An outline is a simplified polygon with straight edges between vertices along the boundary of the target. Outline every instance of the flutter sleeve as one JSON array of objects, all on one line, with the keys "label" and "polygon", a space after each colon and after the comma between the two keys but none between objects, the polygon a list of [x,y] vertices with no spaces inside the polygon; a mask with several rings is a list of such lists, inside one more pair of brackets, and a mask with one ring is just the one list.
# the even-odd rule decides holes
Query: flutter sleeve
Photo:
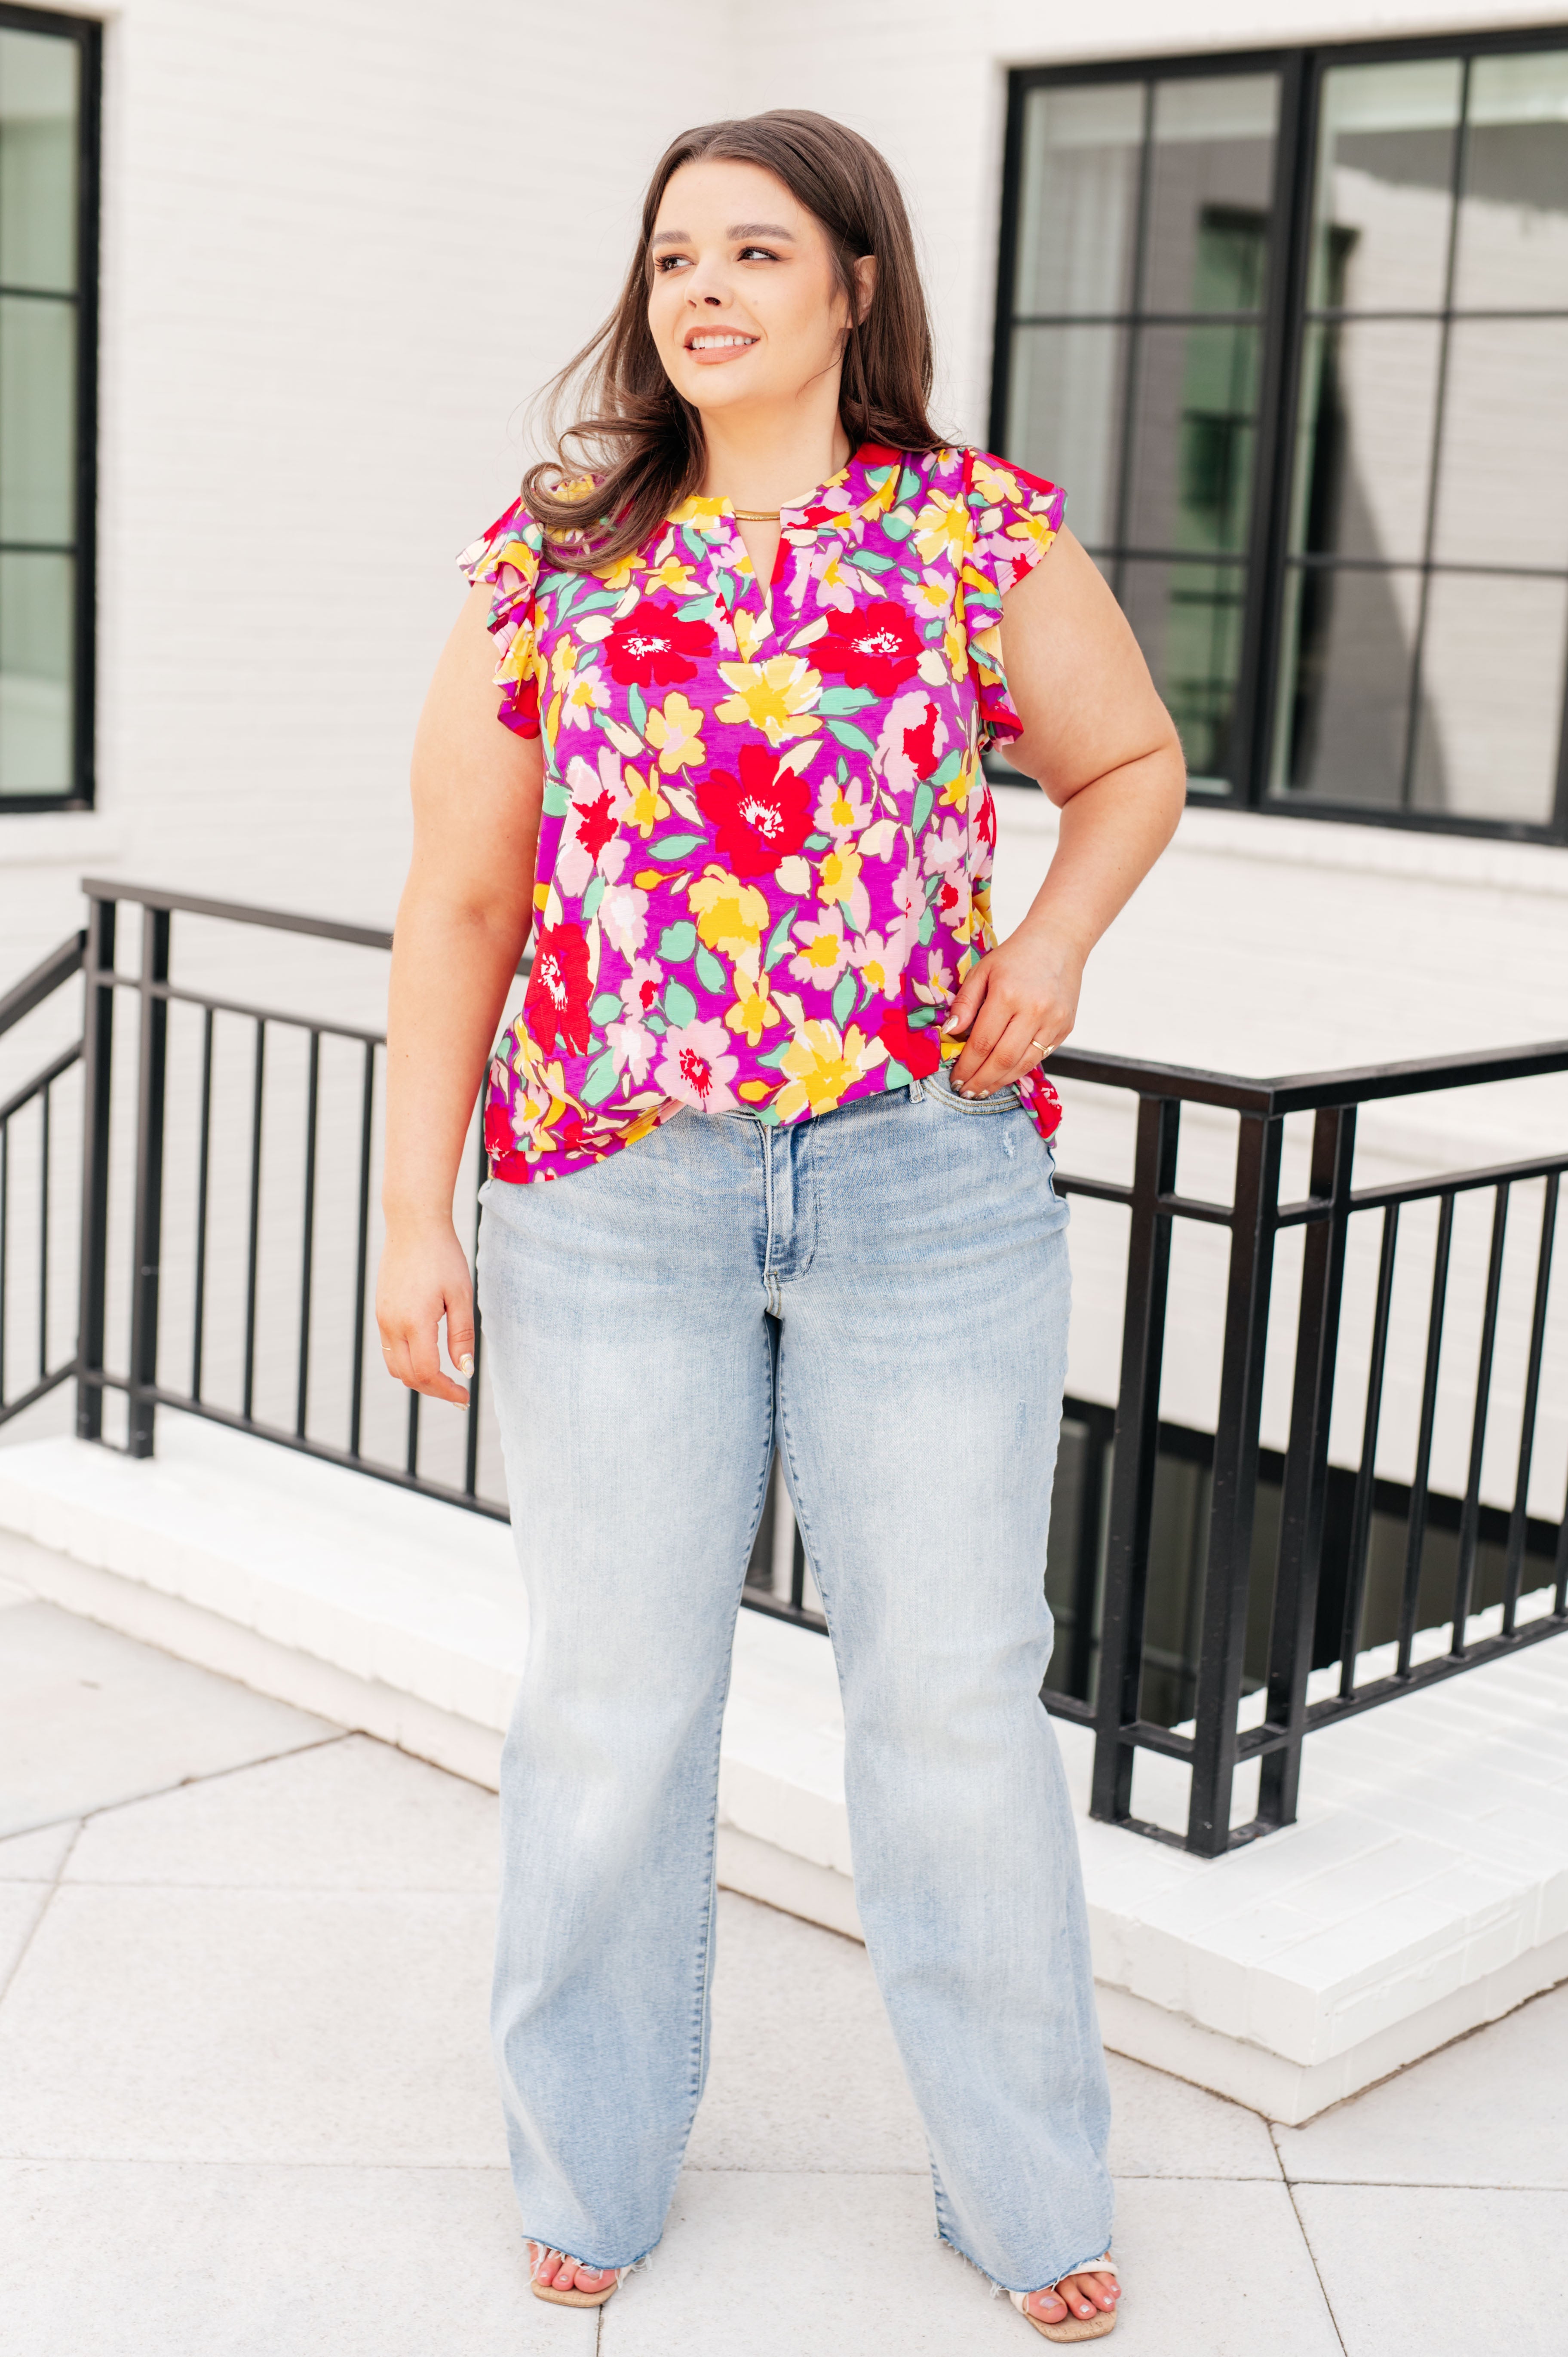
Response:
[{"label": "flutter sleeve", "polygon": [[472,586],[489,585],[493,592],[487,625],[497,640],[499,659],[493,680],[501,692],[500,718],[517,733],[529,737],[540,735],[538,655],[535,634],[535,597],[542,554],[542,532],[537,522],[520,499],[484,533],[461,553],[456,562]]},{"label": "flutter sleeve", "polygon": [[1024,731],[1008,687],[1001,651],[1002,599],[1046,555],[1061,526],[1066,494],[1061,488],[984,453],[971,451],[966,455],[964,486],[971,524],[962,573],[965,620],[971,668],[980,705],[983,745],[1016,739]]}]

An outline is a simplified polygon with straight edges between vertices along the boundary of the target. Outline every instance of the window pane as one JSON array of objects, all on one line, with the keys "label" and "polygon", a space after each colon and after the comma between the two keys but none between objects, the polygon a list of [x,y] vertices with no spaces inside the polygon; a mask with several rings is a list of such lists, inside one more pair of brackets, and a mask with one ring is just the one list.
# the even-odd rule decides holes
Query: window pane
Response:
[{"label": "window pane", "polygon": [[1255,457],[1260,335],[1254,328],[1219,326],[1145,329],[1140,334],[1134,420],[1133,492],[1129,535],[1130,544],[1150,549],[1244,552],[1251,513]]},{"label": "window pane", "polygon": [[1418,573],[1292,567],[1287,575],[1287,608],[1273,791],[1338,802],[1397,807],[1401,800],[1413,645],[1420,601]]},{"label": "window pane", "polygon": [[1352,557],[1419,561],[1423,555],[1441,348],[1438,322],[1382,321],[1310,326],[1305,338],[1291,548]]},{"label": "window pane", "polygon": [[1431,582],[1424,639],[1413,800],[1415,807],[1483,818],[1548,824],[1553,809],[1568,639],[1568,583],[1437,575]]},{"label": "window pane", "polygon": [[70,542],[73,532],[75,445],[74,371],[76,320],[74,307],[42,298],[0,297],[0,540]]},{"label": "window pane", "polygon": [[1262,300],[1278,103],[1277,78],[1269,75],[1162,81],[1155,87],[1143,309],[1157,311],[1256,309]]},{"label": "window pane", "polygon": [[1066,328],[1023,328],[1015,330],[1007,453],[1027,469],[1061,484],[1067,490],[1069,520],[1080,542],[1102,546],[1114,539],[1127,331],[1120,328],[1076,327]]},{"label": "window pane", "polygon": [[1311,307],[1363,310],[1440,308],[1444,301],[1449,242],[1455,141],[1461,86],[1461,65],[1455,59],[1337,69],[1324,76],[1310,298]]},{"label": "window pane", "polygon": [[1477,59],[1472,67],[1455,298],[1458,307],[1568,307],[1568,52],[1558,50],[1532,55]]},{"label": "window pane", "polygon": [[1452,328],[1444,402],[1435,554],[1440,561],[1568,567],[1568,320],[1455,321]]},{"label": "window pane", "polygon": [[76,135],[78,51],[73,41],[40,35],[0,29],[0,280],[8,285],[71,291],[76,285]]},{"label": "window pane", "polygon": [[69,794],[72,784],[70,677],[71,673],[73,563],[67,557],[0,554],[0,794]]},{"label": "window pane", "polygon": [[1119,82],[1072,88],[1038,88],[1028,93],[1026,107],[1015,307],[1018,314],[1116,314],[1130,308],[1144,100],[1142,83]]},{"label": "window pane", "polygon": [[1239,566],[1135,563],[1126,565],[1122,600],[1157,686],[1181,735],[1193,787],[1228,790],[1235,779],[1232,726],[1244,612],[1244,571]]}]

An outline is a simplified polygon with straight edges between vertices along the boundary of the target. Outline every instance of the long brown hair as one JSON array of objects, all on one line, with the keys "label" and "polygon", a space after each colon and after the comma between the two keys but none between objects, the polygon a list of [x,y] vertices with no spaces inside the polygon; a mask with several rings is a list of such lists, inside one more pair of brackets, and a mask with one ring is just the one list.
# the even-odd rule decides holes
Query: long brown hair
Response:
[{"label": "long brown hair", "polygon": [[[702,484],[706,455],[700,413],[678,393],[663,367],[647,317],[653,230],[665,188],[681,166],[707,156],[756,164],[774,174],[822,225],[851,320],[843,345],[839,411],[853,449],[868,440],[901,451],[926,451],[942,445],[926,413],[933,379],[931,337],[913,238],[897,180],[880,151],[850,128],[812,111],[774,110],[759,115],[696,127],[676,137],[660,160],[644,198],[639,241],[616,310],[545,390],[546,414],[557,457],[533,465],[523,479],[521,498],[548,537],[552,563],[572,570],[596,569],[641,546],[666,516]],[[875,288],[865,318],[857,321],[856,259],[876,256]],[[596,522],[585,528],[583,473],[594,475]],[[584,463],[570,468],[564,453],[572,445]]]}]

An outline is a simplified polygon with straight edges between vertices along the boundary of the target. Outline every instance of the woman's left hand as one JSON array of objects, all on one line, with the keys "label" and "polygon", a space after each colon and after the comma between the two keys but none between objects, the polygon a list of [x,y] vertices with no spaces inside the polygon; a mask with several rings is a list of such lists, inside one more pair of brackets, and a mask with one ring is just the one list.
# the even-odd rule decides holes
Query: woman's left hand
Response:
[{"label": "woman's left hand", "polygon": [[1026,923],[972,968],[956,996],[942,1028],[944,1038],[969,1035],[961,1053],[949,1068],[950,1083],[961,1094],[984,1097],[1018,1080],[1070,1034],[1076,1017],[1085,958],[1058,934],[1032,928]]}]

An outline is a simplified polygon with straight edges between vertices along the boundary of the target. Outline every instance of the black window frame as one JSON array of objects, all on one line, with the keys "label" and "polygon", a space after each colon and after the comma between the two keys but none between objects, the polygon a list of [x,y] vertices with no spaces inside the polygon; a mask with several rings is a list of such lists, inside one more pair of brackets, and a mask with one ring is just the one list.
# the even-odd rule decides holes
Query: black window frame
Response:
[{"label": "black window frame", "polygon": [[[71,300],[77,310],[75,528],[72,542],[49,544],[75,560],[73,612],[71,785],[69,793],[0,793],[0,816],[91,811],[95,803],[96,589],[99,307],[102,27],[99,21],[0,2],[0,28],[73,41],[78,50],[79,92],[77,157],[77,285],[73,296],[51,296],[50,300]],[[37,544],[0,542],[0,549],[26,550]],[[31,294],[34,290],[0,286],[0,294]]]},{"label": "black window frame", "polygon": [[[1219,74],[1270,73],[1280,77],[1280,108],[1272,205],[1273,230],[1262,321],[1262,347],[1254,493],[1244,565],[1248,583],[1233,735],[1241,748],[1240,781],[1229,794],[1207,788],[1188,793],[1191,807],[1552,845],[1568,843],[1568,678],[1561,706],[1554,814],[1545,824],[1268,793],[1279,691],[1293,464],[1301,379],[1320,96],[1325,74],[1337,66],[1568,50],[1568,23],[1311,46],[1155,55],[1014,68],[1008,75],[988,445],[1006,454],[1026,109],[1029,93],[1037,88],[1196,79]],[[1151,152],[1146,125],[1140,170],[1140,225]],[[1441,316],[1446,336],[1454,316],[1451,285]],[[1464,140],[1455,138],[1455,180],[1463,167]],[[1127,450],[1124,432],[1119,494],[1124,500]],[[1418,571],[1436,572],[1429,546]]]}]

